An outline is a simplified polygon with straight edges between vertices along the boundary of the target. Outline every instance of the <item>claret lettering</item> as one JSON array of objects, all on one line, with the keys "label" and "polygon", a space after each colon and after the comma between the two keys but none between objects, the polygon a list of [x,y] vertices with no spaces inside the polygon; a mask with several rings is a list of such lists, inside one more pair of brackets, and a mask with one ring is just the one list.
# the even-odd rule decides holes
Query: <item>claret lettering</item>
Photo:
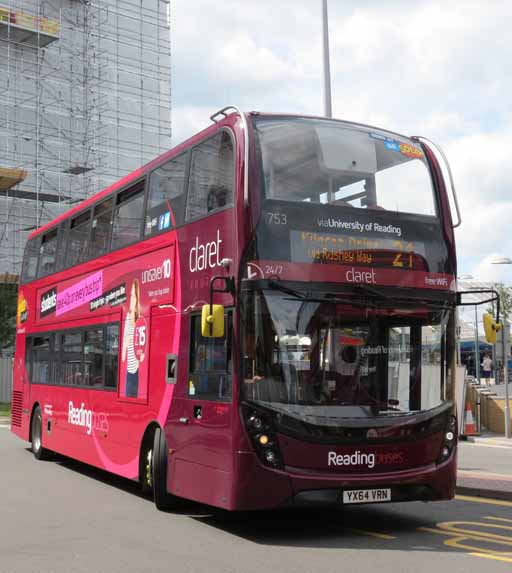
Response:
[{"label": "claret lettering", "polygon": [[199,243],[199,238],[196,236],[195,245],[190,249],[189,260],[189,268],[190,272],[196,272],[205,270],[208,268],[214,268],[217,266],[221,266],[220,250],[222,241],[219,230],[217,230],[217,235],[216,240],[203,244]]},{"label": "claret lettering", "polygon": [[373,268],[371,271],[358,271],[353,267],[346,272],[346,278],[347,282],[356,283],[372,284],[376,284],[375,271]]}]

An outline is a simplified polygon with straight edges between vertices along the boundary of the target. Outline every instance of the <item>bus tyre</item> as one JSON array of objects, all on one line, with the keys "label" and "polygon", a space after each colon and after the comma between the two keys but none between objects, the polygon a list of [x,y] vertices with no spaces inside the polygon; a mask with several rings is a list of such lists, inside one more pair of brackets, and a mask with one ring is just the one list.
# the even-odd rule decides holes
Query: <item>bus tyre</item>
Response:
[{"label": "bus tyre", "polygon": [[41,410],[38,405],[35,410],[32,418],[31,429],[32,442],[31,443],[31,450],[36,459],[41,460],[48,459],[50,452],[43,447],[43,441],[42,437],[43,433],[43,426]]},{"label": "bus tyre", "polygon": [[157,428],[154,435],[153,456],[152,462],[153,486],[154,501],[158,510],[168,510],[173,509],[177,506],[177,502],[176,498],[167,492],[167,478],[168,464],[167,445],[164,433],[161,428]]}]

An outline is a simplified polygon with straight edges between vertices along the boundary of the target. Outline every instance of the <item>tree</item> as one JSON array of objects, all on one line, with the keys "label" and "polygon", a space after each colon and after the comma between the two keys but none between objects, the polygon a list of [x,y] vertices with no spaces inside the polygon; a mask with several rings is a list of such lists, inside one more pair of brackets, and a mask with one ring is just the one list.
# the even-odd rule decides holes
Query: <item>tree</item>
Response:
[{"label": "tree", "polygon": [[[503,284],[499,283],[494,285],[494,290],[496,290],[500,297],[500,322],[507,321],[511,317],[512,311],[512,298],[511,289]],[[487,312],[491,313],[494,317],[496,312],[496,308],[493,302],[493,306],[487,308]]]},{"label": "tree", "polygon": [[0,283],[0,349],[5,348],[14,344],[16,329],[17,299],[17,285],[10,283]]}]

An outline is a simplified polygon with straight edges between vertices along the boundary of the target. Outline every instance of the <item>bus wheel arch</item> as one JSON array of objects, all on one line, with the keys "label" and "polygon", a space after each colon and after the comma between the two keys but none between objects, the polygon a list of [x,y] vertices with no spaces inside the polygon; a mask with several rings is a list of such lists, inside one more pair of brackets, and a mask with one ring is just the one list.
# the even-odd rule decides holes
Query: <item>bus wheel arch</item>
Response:
[{"label": "bus wheel arch", "polygon": [[153,460],[153,455],[154,439],[155,433],[160,427],[157,422],[151,422],[146,428],[141,443],[139,452],[139,482],[143,492],[149,495],[153,493],[153,470],[152,466]]},{"label": "bus wheel arch", "polygon": [[43,422],[40,404],[37,401],[33,406],[30,420],[29,433],[29,440],[31,443],[31,450],[35,458],[39,460],[44,460],[50,458],[50,451],[43,447]]}]

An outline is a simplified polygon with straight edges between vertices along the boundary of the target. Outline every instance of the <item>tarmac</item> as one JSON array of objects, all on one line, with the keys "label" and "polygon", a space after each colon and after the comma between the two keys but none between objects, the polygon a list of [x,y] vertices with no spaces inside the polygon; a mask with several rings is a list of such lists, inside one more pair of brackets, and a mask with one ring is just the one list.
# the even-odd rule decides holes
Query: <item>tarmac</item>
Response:
[{"label": "tarmac", "polygon": [[[499,435],[485,432],[478,436],[461,437],[459,444],[459,465],[457,475],[456,494],[463,495],[512,501],[512,440]],[[10,419],[6,417],[0,417],[0,427],[8,428],[10,424]]]}]

